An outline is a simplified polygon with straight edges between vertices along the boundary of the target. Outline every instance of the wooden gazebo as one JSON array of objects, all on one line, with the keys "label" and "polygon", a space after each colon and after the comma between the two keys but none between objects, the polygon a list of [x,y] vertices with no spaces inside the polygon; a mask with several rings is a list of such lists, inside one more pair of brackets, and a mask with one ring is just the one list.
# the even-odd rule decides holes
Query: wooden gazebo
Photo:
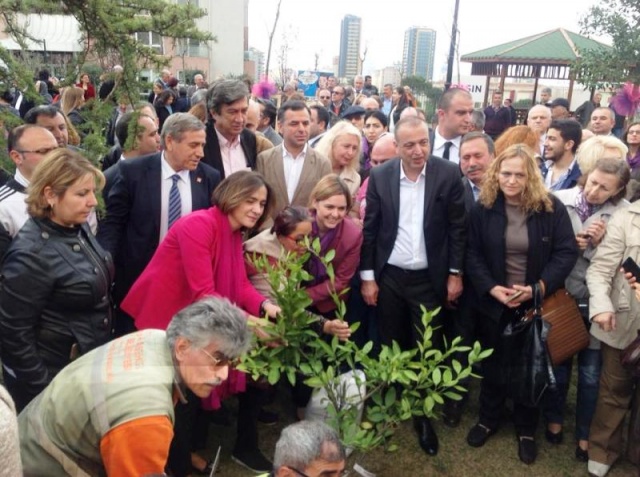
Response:
[{"label": "wooden gazebo", "polygon": [[533,103],[537,97],[538,79],[563,80],[569,80],[568,100],[571,101],[575,77],[570,67],[580,56],[579,50],[598,49],[612,50],[610,46],[564,29],[559,28],[542,33],[463,55],[461,61],[472,63],[472,75],[486,75],[486,82],[484,104],[488,103],[490,81],[492,77],[500,77],[500,92],[504,89],[505,78],[534,78]]}]

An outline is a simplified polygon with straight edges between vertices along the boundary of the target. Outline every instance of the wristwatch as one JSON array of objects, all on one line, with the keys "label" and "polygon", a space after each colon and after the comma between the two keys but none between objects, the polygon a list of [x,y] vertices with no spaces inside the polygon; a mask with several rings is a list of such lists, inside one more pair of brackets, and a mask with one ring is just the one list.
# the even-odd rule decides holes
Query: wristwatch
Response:
[{"label": "wristwatch", "polygon": [[464,276],[463,275],[463,271],[458,269],[449,269],[449,274],[452,275],[460,277]]}]

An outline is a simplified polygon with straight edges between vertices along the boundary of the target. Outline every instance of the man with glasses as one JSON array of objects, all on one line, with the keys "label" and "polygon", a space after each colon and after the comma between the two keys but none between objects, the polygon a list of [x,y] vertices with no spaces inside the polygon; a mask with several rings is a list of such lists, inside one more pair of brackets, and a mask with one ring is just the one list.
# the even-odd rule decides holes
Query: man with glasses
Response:
[{"label": "man with glasses", "polygon": [[339,117],[342,117],[342,113],[351,105],[345,99],[345,89],[342,85],[338,85],[333,88],[331,95],[331,102],[329,106],[330,111]]},{"label": "man with glasses", "polygon": [[230,366],[251,346],[251,335],[245,313],[225,299],[208,297],[191,305],[175,314],[166,330],[145,330],[117,339],[79,358],[63,369],[45,389],[24,409],[19,418],[20,443],[25,475],[65,476],[70,475],[110,475],[122,477],[137,477],[150,474],[164,474],[174,429],[174,407],[178,401],[184,402],[187,389],[200,398],[208,398],[213,388],[227,380]]},{"label": "man with glasses", "polygon": [[[11,238],[15,237],[29,217],[25,201],[26,197],[26,189],[29,185],[34,170],[47,153],[59,147],[55,137],[45,128],[33,125],[23,125],[15,128],[10,132],[8,140],[8,148],[9,156],[16,165],[15,176],[0,188],[0,223]],[[94,233],[96,224],[94,213],[90,224]],[[0,259],[4,254],[7,248],[0,248]]]},{"label": "man with glasses", "polygon": [[346,454],[344,447],[340,441],[336,431],[321,421],[301,421],[284,428],[279,439],[276,444],[274,459],[274,471],[261,477],[340,477],[345,475]]}]

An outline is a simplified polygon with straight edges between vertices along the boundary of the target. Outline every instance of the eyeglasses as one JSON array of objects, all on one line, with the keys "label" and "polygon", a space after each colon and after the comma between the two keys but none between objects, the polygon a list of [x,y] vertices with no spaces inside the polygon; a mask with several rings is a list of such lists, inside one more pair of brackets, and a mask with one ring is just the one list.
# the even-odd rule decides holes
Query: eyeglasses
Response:
[{"label": "eyeglasses", "polygon": [[294,242],[298,245],[302,246],[306,245],[306,239],[307,237],[303,235],[304,236],[290,236],[288,235],[284,237]]},{"label": "eyeglasses", "polygon": [[629,130],[628,133],[628,135],[640,135],[640,130]]},{"label": "eyeglasses", "polygon": [[15,150],[18,152],[22,154],[27,153],[33,153],[43,155],[45,155],[52,151],[53,151],[59,148],[59,146],[54,147],[38,149],[39,150]]},{"label": "eyeglasses", "polygon": [[232,359],[224,357],[222,358],[217,358],[212,355],[208,352],[202,348],[198,348],[211,359],[213,367],[223,367],[225,366],[234,367],[238,365],[240,361],[240,358],[236,358]]},{"label": "eyeglasses", "polygon": [[[300,477],[309,477],[308,475],[301,471],[295,468],[290,466],[285,466],[294,472]],[[337,474],[340,477],[345,477],[349,475],[349,471],[345,469]]]}]

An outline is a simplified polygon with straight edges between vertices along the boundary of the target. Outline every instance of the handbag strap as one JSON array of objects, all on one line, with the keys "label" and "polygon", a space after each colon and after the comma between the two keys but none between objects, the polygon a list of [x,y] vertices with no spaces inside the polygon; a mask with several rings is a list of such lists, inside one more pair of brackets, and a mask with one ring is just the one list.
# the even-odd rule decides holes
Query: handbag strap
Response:
[{"label": "handbag strap", "polygon": [[538,281],[532,285],[533,297],[534,313],[541,316],[542,312],[542,307],[543,301],[541,288]]}]

